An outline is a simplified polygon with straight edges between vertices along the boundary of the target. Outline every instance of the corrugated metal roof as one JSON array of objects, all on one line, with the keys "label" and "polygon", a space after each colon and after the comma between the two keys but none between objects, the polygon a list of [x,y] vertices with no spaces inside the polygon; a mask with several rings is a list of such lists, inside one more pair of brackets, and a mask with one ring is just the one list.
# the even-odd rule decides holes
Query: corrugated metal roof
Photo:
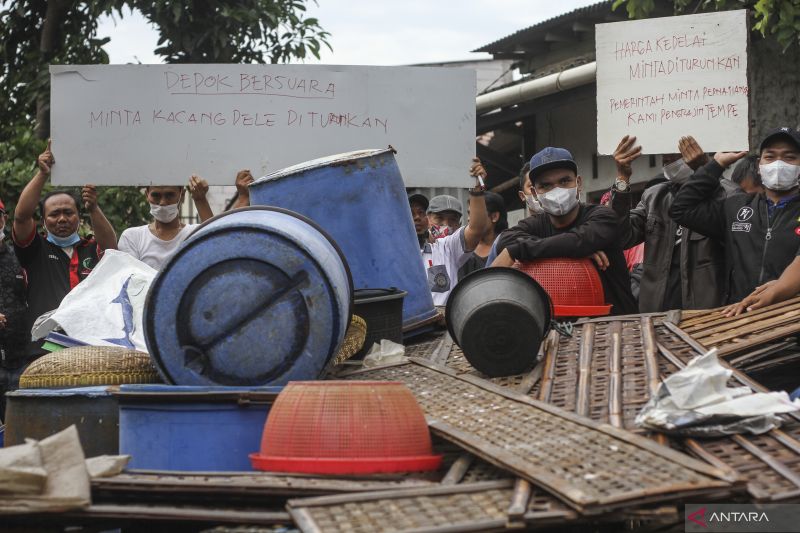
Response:
[{"label": "corrugated metal roof", "polygon": [[[531,40],[541,33],[559,26],[567,22],[583,17],[591,15],[610,14],[612,11],[613,0],[607,0],[592,5],[579,8],[536,24],[516,32],[508,36],[493,42],[475,50],[472,52],[485,52],[492,53],[513,51],[517,44]],[[624,8],[621,11],[624,17]]]}]

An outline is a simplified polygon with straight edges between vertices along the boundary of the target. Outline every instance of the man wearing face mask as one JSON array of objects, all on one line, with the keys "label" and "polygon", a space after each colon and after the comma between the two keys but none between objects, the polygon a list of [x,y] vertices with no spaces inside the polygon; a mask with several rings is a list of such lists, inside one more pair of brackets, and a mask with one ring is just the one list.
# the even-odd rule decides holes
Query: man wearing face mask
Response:
[{"label": "man wearing face mask", "polygon": [[498,246],[499,254],[492,266],[511,267],[516,260],[523,261],[556,257],[579,258],[589,257],[602,252],[608,263],[607,267],[600,272],[607,302],[612,304],[612,314],[627,314],[636,312],[636,304],[631,292],[629,276],[619,239],[618,221],[614,211],[604,206],[582,204],[579,199],[583,179],[577,174],[577,166],[570,152],[562,148],[547,147],[531,158],[529,176],[534,194],[544,213],[528,217],[501,235]]},{"label": "man wearing face mask", "polygon": [[[145,191],[153,220],[150,224],[127,229],[120,236],[118,248],[159,271],[198,225],[194,224],[184,224],[179,217],[181,205],[184,199],[185,188],[179,186],[148,186]],[[205,180],[193,175],[188,186],[197,210],[201,223],[213,216],[206,197],[208,186]]]},{"label": "man wearing face mask", "polygon": [[[116,248],[116,234],[97,203],[97,194],[94,186],[88,185],[82,189],[82,203],[89,216],[95,236],[80,237],[78,233],[80,222],[79,202],[69,191],[51,191],[39,199],[55,161],[49,141],[47,148],[37,159],[38,171],[21,193],[14,215],[13,238],[16,256],[27,273],[28,283],[26,294],[28,305],[27,333],[40,315],[57,308],[66,294],[90,274],[102,255],[103,250]],[[45,234],[37,234],[34,216],[38,203]],[[41,354],[40,343],[30,345],[29,353],[32,357]]]},{"label": "man wearing face mask", "polygon": [[[622,246],[626,248],[644,243],[644,256],[639,287],[639,311],[643,313],[664,311],[674,309],[706,309],[723,305],[725,292],[725,266],[724,249],[720,243],[676,224],[669,216],[669,210],[677,193],[697,168],[708,162],[708,158],[693,139],[681,145],[681,153],[664,155],[663,175],[668,181],[646,188],[637,207],[632,207],[629,183],[632,173],[632,164],[641,154],[641,147],[635,145],[636,137],[624,136],[614,153],[618,176],[613,189],[611,206],[620,218]],[[713,193],[715,198],[722,198],[737,188],[728,180],[721,180]]]},{"label": "man wearing face mask", "polygon": [[[491,223],[488,216],[483,188],[477,186],[470,190],[470,215],[467,227],[460,227],[462,212],[461,202],[456,198],[445,194],[431,198],[428,209],[431,238],[431,242],[425,244],[421,255],[427,274],[434,305],[439,306],[446,305],[448,297],[458,280],[458,271],[467,261],[486,233],[491,230]],[[475,158],[470,171],[472,176],[486,178],[486,173],[479,161]]]},{"label": "man wearing face mask", "polygon": [[[747,152],[715,154],[714,160],[700,168],[681,189],[674,201],[670,213],[677,223],[724,243],[726,254],[726,271],[729,288],[726,303],[737,302],[747,296],[757,287],[777,278],[795,258],[800,247],[800,186],[797,181],[800,174],[800,133],[788,126],[771,131],[760,144],[759,172],[764,192],[751,194],[739,193],[724,199],[716,199],[713,195],[724,169],[746,156]],[[685,138],[680,143],[689,143]]]},{"label": "man wearing face mask", "polygon": [[428,198],[421,194],[418,193],[409,195],[409,204],[416,233],[418,238],[418,242],[421,250],[424,248],[425,244],[429,242],[429,222],[427,212],[429,205]]}]

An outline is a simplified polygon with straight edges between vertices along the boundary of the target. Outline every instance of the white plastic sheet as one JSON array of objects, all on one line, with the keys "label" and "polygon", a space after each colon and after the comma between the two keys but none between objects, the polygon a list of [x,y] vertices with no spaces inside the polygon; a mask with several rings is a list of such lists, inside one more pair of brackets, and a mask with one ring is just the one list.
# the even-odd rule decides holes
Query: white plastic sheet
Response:
[{"label": "white plastic sheet", "polygon": [[731,370],[721,365],[718,359],[717,350],[713,350],[692,360],[687,367],[664,380],[656,394],[642,409],[636,419],[636,424],[641,427],[685,435],[704,436],[715,436],[746,432],[759,434],[780,426],[780,419],[776,414],[800,411],[800,400],[791,401],[786,392],[755,393],[746,387],[728,387],[728,382],[732,374]]},{"label": "white plastic sheet", "polygon": [[34,338],[41,338],[57,326],[61,326],[67,335],[92,345],[103,346],[119,346],[147,352],[143,331],[143,308],[149,287],[157,271],[126,253],[115,250],[108,250],[89,276],[68,293],[59,307],[44,324],[34,329]]},{"label": "white plastic sheet", "polygon": [[364,358],[363,365],[365,368],[369,368],[397,363],[403,362],[407,359],[404,354],[404,346],[393,342],[387,339],[381,339],[380,344],[374,343],[369,352]]}]

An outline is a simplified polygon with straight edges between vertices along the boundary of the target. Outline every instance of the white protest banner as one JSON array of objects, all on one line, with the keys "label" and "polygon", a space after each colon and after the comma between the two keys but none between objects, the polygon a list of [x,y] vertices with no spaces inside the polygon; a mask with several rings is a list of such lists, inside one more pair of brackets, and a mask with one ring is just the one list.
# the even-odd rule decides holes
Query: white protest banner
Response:
[{"label": "white protest banner", "polygon": [[471,187],[468,169],[475,150],[475,109],[476,75],[474,70],[449,68],[300,65],[171,65],[123,65],[51,66],[51,132],[54,157],[53,183],[75,185],[90,183],[104,185],[186,184],[191,174],[197,174],[217,185],[233,185],[237,169],[250,169],[256,178],[304,161],[348,151],[393,146],[407,187]]},{"label": "white protest banner", "polygon": [[676,153],[679,137],[692,135],[703,149],[710,152],[747,150],[749,146],[747,58],[748,32],[745,10],[600,24],[596,26],[597,86],[597,128],[598,154],[612,154],[620,139],[627,134],[635,135],[644,153]]}]

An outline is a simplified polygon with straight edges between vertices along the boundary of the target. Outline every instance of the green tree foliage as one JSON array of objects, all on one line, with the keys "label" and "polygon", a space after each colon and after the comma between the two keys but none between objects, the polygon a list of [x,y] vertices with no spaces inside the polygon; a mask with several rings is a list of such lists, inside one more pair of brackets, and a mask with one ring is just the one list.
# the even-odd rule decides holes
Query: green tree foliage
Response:
[{"label": "green tree foliage", "polygon": [[[716,11],[731,10],[747,8],[753,10],[753,30],[760,32],[765,37],[769,36],[775,38],[785,50],[791,46],[800,46],[800,0],[672,0],[677,14],[699,11]],[[623,4],[626,8],[629,18],[646,18],[655,10],[655,0],[615,0],[613,6],[615,10]]]},{"label": "green tree foliage", "polygon": [[[322,29],[316,19],[305,16],[307,0],[192,0],[184,1],[100,0],[94,1],[55,0],[0,0],[0,196],[11,214],[21,190],[35,172],[35,157],[45,148],[49,132],[49,64],[108,64],[108,56],[102,47],[110,40],[97,38],[98,18],[107,13],[122,18],[127,9],[138,9],[154,25],[159,34],[157,53],[169,63],[277,63],[314,56],[318,58],[321,46],[328,46],[329,34]],[[144,224],[150,209],[137,187],[106,187],[99,189],[99,203],[118,232],[127,227]],[[54,145],[53,150],[58,165],[58,147]]]}]

